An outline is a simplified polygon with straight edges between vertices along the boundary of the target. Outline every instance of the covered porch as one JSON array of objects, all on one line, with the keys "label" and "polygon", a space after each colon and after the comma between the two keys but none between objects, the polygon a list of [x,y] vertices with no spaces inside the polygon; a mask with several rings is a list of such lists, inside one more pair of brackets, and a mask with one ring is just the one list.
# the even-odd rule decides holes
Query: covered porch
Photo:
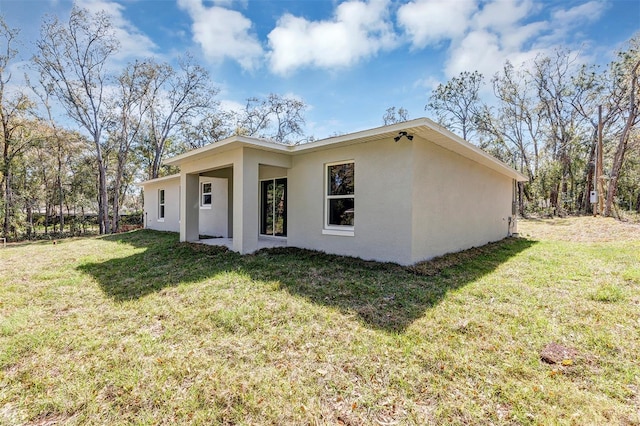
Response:
[{"label": "covered porch", "polygon": [[[180,181],[181,190],[180,195],[180,240],[184,241],[223,246],[242,254],[252,253],[262,248],[287,246],[286,236],[265,235],[263,212],[265,203],[261,189],[265,180],[287,179],[287,171],[291,166],[290,155],[269,149],[265,150],[246,147],[241,144],[233,149],[213,154],[204,150],[200,156],[191,156],[188,161],[176,161],[181,168]],[[222,199],[216,198],[214,193],[203,194],[202,180],[209,178],[221,181],[226,193]],[[217,220],[216,228],[224,231],[213,234],[207,234],[217,238],[200,238],[202,226],[204,220]],[[203,199],[214,200],[209,207],[203,206]],[[205,186],[211,192],[217,185]]]}]

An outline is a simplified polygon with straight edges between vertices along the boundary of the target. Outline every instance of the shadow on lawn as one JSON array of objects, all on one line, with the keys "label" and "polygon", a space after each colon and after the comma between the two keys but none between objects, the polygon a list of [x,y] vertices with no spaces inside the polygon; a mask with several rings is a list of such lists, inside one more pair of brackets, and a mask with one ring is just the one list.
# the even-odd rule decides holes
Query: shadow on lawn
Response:
[{"label": "shadow on lawn", "polygon": [[491,272],[510,258],[533,245],[535,241],[524,239],[509,239],[450,255],[409,267],[326,254],[314,251],[292,248],[278,248],[262,250],[252,255],[242,256],[223,248],[196,244],[178,243],[176,234],[145,230],[108,236],[102,239],[131,245],[146,250],[123,258],[116,258],[100,263],[80,265],[80,270],[93,276],[107,295],[118,301],[136,299],[170,286],[186,282],[198,282],[221,273],[234,271],[245,274],[255,281],[278,281],[282,289],[293,295],[303,297],[316,304],[335,307],[343,312],[356,314],[367,326],[388,331],[402,331],[427,310],[441,301],[448,291],[462,287]]}]

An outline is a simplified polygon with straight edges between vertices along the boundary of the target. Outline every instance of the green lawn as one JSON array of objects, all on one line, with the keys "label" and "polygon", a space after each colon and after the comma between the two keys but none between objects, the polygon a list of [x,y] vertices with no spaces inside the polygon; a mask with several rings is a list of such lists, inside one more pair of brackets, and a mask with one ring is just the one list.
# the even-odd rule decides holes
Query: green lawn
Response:
[{"label": "green lawn", "polygon": [[[380,424],[640,424],[640,227],[600,218],[521,222],[521,237],[410,268],[292,249],[276,249],[245,257],[218,248],[178,243],[176,235],[145,230],[104,237],[10,245],[0,251],[0,425],[101,424]],[[552,366],[541,361],[540,352],[551,341],[572,348],[578,354]]]}]

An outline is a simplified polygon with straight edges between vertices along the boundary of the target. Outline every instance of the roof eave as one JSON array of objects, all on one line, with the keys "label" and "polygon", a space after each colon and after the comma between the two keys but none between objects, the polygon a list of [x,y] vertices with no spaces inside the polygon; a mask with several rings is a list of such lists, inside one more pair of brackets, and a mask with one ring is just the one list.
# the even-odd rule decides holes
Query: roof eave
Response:
[{"label": "roof eave", "polygon": [[251,137],[239,136],[234,135],[221,141],[212,143],[200,148],[195,149],[168,159],[163,162],[166,165],[178,166],[182,163],[208,154],[213,151],[220,151],[226,149],[232,149],[235,147],[246,147],[244,146],[259,148],[272,151],[281,152],[291,152],[291,146],[281,144],[263,139]]},{"label": "roof eave", "polygon": [[291,154],[293,155],[367,142],[372,140],[394,137],[399,131],[408,131],[419,135],[423,138],[437,144],[442,147],[479,163],[520,182],[527,182],[528,178],[511,167],[455,134],[431,120],[425,117],[394,124],[356,132],[299,145],[285,145],[259,138],[240,136],[234,136],[185,153],[166,160],[163,164],[178,166],[185,161],[191,160],[209,153],[237,147],[247,147]]},{"label": "roof eave", "polygon": [[180,174],[175,174],[167,176],[166,176],[148,180],[135,184],[140,187],[141,187],[147,184],[154,183],[176,179],[180,178]]}]

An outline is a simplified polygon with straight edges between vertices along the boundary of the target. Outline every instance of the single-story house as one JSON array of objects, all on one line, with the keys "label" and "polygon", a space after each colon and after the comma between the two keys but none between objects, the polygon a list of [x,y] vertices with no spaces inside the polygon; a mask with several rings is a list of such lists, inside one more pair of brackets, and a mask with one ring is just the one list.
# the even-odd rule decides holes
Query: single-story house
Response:
[{"label": "single-story house", "polygon": [[525,176],[427,118],[420,118],[411,121],[380,127],[298,145],[285,145],[258,138],[235,136],[171,158],[164,163],[179,167],[179,174],[143,182],[145,228],[180,232],[180,241],[197,242],[202,236],[219,237],[210,241],[226,244],[233,250],[245,254],[270,245],[290,246],[407,265],[438,256],[499,240],[517,232],[515,201],[516,182],[528,180]]}]

